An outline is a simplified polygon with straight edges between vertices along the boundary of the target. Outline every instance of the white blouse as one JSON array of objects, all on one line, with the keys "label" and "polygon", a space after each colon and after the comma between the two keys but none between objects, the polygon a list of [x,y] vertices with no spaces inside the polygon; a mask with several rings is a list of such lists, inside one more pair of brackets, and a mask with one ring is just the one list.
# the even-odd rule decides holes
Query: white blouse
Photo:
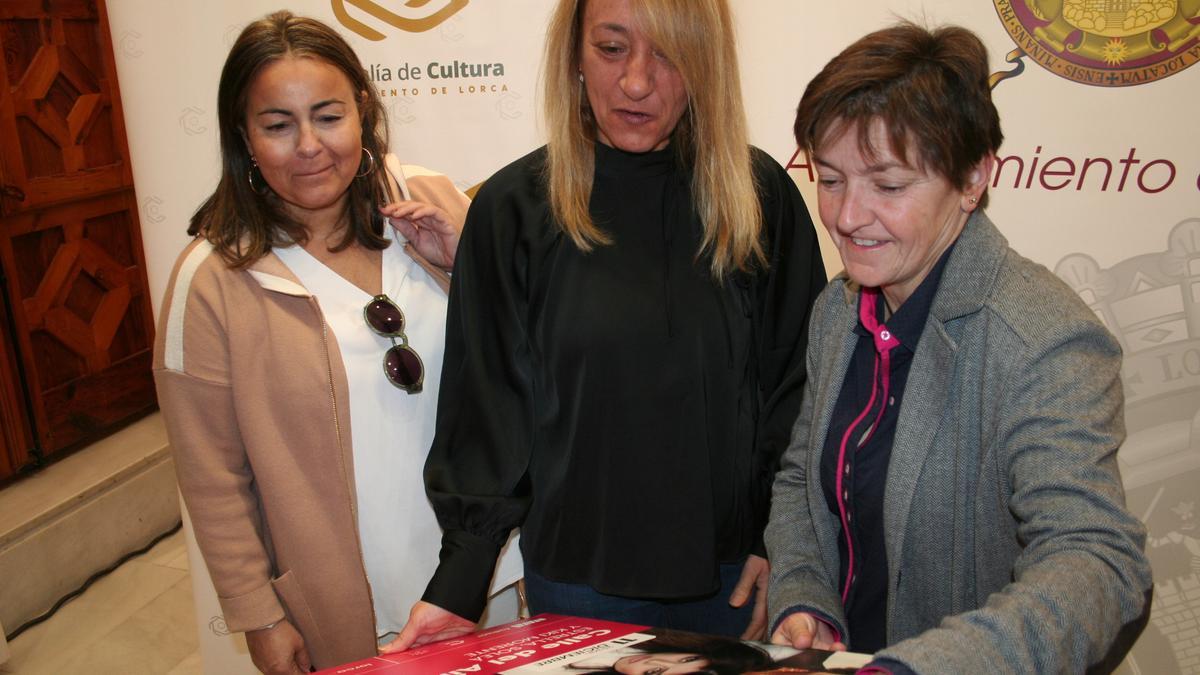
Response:
[{"label": "white blouse", "polygon": [[[437,565],[442,535],[426,496],[421,472],[434,434],[443,353],[447,298],[432,278],[405,252],[402,238],[382,251],[382,290],[404,313],[408,344],[420,357],[425,368],[423,391],[411,395],[391,384],[383,371],[383,358],[393,341],[374,332],[365,323],[363,309],[373,296],[346,280],[299,246],[273,249],[316,299],[339,348],[348,380],[352,452],[358,505],[358,524],[365,567],[372,592],[378,635],[399,631],[406,623],[411,605],[420,598]],[[511,583],[521,575],[520,561],[514,544],[497,574],[494,589]],[[384,236],[394,235],[388,226]]]}]

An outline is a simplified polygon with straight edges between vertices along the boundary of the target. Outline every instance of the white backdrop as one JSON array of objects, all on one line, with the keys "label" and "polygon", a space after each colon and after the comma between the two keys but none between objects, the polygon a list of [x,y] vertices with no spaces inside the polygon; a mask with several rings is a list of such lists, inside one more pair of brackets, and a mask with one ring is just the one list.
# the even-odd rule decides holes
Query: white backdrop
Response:
[{"label": "white backdrop", "polygon": [[[805,83],[848,42],[901,16],[931,23],[959,23],[977,32],[989,46],[995,73],[1015,70],[1004,57],[1019,46],[1027,52],[1020,74],[997,83],[995,94],[1006,135],[988,212],[1016,248],[1065,277],[1116,333],[1125,347],[1128,441],[1120,453],[1130,505],[1149,525],[1156,594],[1151,624],[1123,670],[1132,673],[1200,672],[1200,533],[1196,528],[1200,478],[1200,135],[1196,131],[1196,111],[1200,105],[1200,61],[1200,0],[1101,2],[1163,12],[1122,27],[1112,13],[1096,18],[1082,0],[869,0],[833,3],[790,0],[732,0],[737,16],[744,90],[753,141],[791,170],[816,217],[813,184],[791,137],[792,114]],[[392,148],[403,160],[446,172],[464,189],[476,185],[501,166],[539,145],[537,84],[544,24],[553,0],[434,0],[414,10],[400,0],[292,0],[288,8],[340,27],[372,71],[391,116]],[[108,0],[108,5],[141,212],[151,296],[161,298],[174,257],[184,245],[187,218],[214,186],[217,171],[216,84],[226,51],[243,24],[279,7],[263,0]],[[835,251],[824,248],[828,269],[839,269]]]}]

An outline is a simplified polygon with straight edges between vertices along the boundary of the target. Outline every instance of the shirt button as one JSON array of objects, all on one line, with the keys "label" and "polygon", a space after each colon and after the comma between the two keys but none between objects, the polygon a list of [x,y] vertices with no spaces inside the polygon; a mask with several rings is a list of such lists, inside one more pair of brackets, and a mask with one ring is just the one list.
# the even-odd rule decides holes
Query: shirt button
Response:
[{"label": "shirt button", "polygon": [[889,396],[889,406],[894,406],[895,402],[895,400],[894,396]]},{"label": "shirt button", "polygon": [[849,476],[851,472],[851,466],[847,463],[844,468],[844,475]]},{"label": "shirt button", "polygon": [[843,500],[848,502],[850,498],[850,494],[848,490],[843,491]]}]

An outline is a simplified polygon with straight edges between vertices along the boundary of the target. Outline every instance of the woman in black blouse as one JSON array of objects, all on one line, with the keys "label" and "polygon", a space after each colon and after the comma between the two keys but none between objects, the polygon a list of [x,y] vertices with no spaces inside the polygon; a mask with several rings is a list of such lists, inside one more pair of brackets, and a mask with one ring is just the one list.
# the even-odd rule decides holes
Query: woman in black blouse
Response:
[{"label": "woman in black blouse", "polygon": [[682,629],[761,637],[767,568],[762,541],[772,477],[794,421],[804,380],[805,328],[811,302],[826,280],[810,218],[795,186],[780,166],[747,142],[730,12],[726,0],[681,3],[658,0],[560,0],[547,33],[545,99],[549,144],[501,170],[484,185],[469,212],[453,280],[438,429],[425,472],[428,493],[445,531],[439,568],[391,651],[468,632],[480,615],[497,553],[513,527],[521,527],[530,610],[589,616]]}]

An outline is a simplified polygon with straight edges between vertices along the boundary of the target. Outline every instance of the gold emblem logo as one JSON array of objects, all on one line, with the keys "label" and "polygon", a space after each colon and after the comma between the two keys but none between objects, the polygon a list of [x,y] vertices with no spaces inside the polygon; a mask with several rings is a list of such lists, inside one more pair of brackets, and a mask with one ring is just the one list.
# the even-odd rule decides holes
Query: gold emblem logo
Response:
[{"label": "gold emblem logo", "polygon": [[1017,47],[1005,59],[1016,66],[1012,71],[992,75],[991,85],[1021,73],[1024,68],[1022,58],[1027,57],[1060,77],[1095,86],[1116,87],[1142,84],[1174,75],[1200,60],[1200,0],[993,0],[999,16]]},{"label": "gold emblem logo", "polygon": [[351,5],[369,16],[395,28],[411,33],[424,32],[436,27],[468,5],[469,0],[405,0],[399,13],[387,9],[382,3],[369,0],[331,0],[332,9],[335,16],[341,24],[368,40],[379,41],[385,38],[385,34],[350,15],[346,6]]}]

